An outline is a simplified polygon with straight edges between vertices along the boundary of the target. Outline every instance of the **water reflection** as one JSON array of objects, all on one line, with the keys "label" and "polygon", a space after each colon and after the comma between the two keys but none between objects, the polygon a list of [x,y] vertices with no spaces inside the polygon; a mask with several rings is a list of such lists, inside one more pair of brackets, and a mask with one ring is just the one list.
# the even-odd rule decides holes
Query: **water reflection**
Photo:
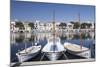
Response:
[{"label": "water reflection", "polygon": [[[12,61],[17,61],[17,58],[16,60],[14,59],[18,57],[16,57],[16,53],[17,53],[19,49],[20,51],[24,49],[24,44],[27,43],[27,47],[30,47],[32,43],[33,41],[33,43],[38,42],[38,44],[42,45],[42,49],[43,47],[43,46],[47,44],[47,39],[51,37],[52,35],[52,33],[27,33],[26,37],[25,34],[25,33],[11,33],[11,61]],[[60,39],[62,44],[66,43],[64,42],[69,42],[77,44],[80,44],[80,34],[74,33],[62,33],[64,34],[57,33],[57,35]],[[83,42],[83,46],[88,47],[89,49],[89,45],[92,44],[92,40],[93,42],[95,37],[93,32],[88,32],[90,33],[83,33],[81,34]],[[93,47],[92,47],[93,49],[95,48]],[[93,53],[95,56],[94,52]]]},{"label": "water reflection", "polygon": [[[51,35],[52,37],[52,34],[50,33],[37,33],[35,34],[29,33],[28,32],[26,38],[24,33],[20,34],[12,33],[11,36],[11,44],[17,43],[24,42],[25,39],[28,39],[26,40],[30,42],[33,41],[35,42],[36,41],[48,39]],[[80,39],[80,34],[70,34],[72,33],[68,34],[58,35],[59,36],[61,40],[67,40]],[[81,36],[83,40],[90,39],[94,39],[95,38],[93,33],[82,33]]]}]

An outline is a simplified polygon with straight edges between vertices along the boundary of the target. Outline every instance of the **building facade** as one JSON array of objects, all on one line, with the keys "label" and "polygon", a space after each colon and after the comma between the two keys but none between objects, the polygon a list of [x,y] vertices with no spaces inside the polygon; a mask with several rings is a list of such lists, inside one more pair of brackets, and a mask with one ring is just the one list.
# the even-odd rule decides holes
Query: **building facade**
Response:
[{"label": "building facade", "polygon": [[[23,26],[24,24],[24,29],[19,29],[21,28],[14,26],[17,24],[15,23],[17,22],[13,21],[9,24],[11,25],[10,28],[11,32],[18,32],[22,31],[23,32],[27,31],[28,32],[32,32],[34,30],[40,32],[52,32],[53,28],[53,23],[51,22],[41,22],[37,20],[34,22],[34,29],[33,29],[29,26],[29,22],[22,22]],[[69,22],[65,23],[67,25],[63,27],[65,28],[64,29],[60,26],[61,22],[56,22],[55,25],[55,30],[59,32],[63,30],[68,32],[71,31],[75,31],[79,29],[75,29],[73,28],[74,26],[75,25]],[[90,23],[92,24],[91,29],[94,29],[95,25],[94,23]],[[90,22],[85,22],[88,23]]]}]

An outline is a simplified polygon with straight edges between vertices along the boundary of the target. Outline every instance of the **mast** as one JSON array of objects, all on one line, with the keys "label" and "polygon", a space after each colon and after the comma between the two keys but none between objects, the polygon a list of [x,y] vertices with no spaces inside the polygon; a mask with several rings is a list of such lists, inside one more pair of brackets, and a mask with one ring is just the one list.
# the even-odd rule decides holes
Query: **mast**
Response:
[{"label": "mast", "polygon": [[80,48],[81,50],[83,45],[82,38],[81,34],[82,34],[81,30],[81,26],[80,17],[80,13],[78,13],[78,18],[79,26],[80,38]]},{"label": "mast", "polygon": [[55,10],[53,10],[53,48],[55,51],[55,45],[54,47],[55,43]]},{"label": "mast", "polygon": [[25,53],[27,53],[26,49],[27,47],[26,40],[27,42],[27,36],[26,29],[27,27],[25,25]]}]

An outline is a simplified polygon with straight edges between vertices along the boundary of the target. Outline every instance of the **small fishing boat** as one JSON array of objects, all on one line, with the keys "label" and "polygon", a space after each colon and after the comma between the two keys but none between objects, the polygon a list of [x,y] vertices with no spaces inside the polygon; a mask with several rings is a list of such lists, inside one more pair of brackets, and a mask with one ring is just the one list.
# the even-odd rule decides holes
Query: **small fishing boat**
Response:
[{"label": "small fishing boat", "polygon": [[90,58],[91,56],[91,52],[89,48],[82,46],[82,48],[80,48],[80,45],[76,44],[74,44],[66,42],[65,44],[64,42],[64,47],[68,50],[65,50],[72,54],[86,58]]},{"label": "small fishing boat", "polygon": [[[80,56],[86,58],[90,58],[91,56],[91,50],[88,48],[83,46],[82,35],[81,37],[82,32],[81,31],[79,31],[80,37],[80,44],[78,45],[79,44],[74,44],[66,42],[64,44],[65,49],[66,48],[69,53]],[[80,27],[79,25],[79,30],[80,30],[81,30],[80,19],[80,12],[78,15],[78,20]]]},{"label": "small fishing boat", "polygon": [[62,55],[64,51],[66,51],[64,47],[60,42],[60,39],[58,38],[55,39],[55,44],[54,41],[52,38],[49,38],[48,41],[48,43],[43,47],[42,52],[44,52],[48,58],[52,61],[56,60]]},{"label": "small fishing boat", "polygon": [[16,54],[18,58],[19,62],[23,62],[28,60],[34,57],[38,54],[41,49],[41,45],[36,45],[32,46],[21,51],[20,51],[17,53]]},{"label": "small fishing boat", "polygon": [[[16,54],[18,58],[19,62],[23,62],[28,60],[34,57],[38,54],[41,49],[41,45],[38,45],[37,42],[33,43],[32,41],[32,46],[31,46],[27,48],[27,44],[26,43],[28,38],[27,33],[26,31],[25,34],[25,49],[21,51],[18,51]],[[25,29],[27,29],[26,27]]]},{"label": "small fishing boat", "polygon": [[42,52],[44,52],[48,58],[52,61],[54,61],[58,59],[63,53],[64,55],[63,51],[64,53],[65,49],[63,45],[61,44],[60,37],[59,39],[56,35],[55,26],[55,10],[53,13],[53,31],[51,32],[53,32],[51,37],[49,38],[48,39],[48,43],[43,47]]}]

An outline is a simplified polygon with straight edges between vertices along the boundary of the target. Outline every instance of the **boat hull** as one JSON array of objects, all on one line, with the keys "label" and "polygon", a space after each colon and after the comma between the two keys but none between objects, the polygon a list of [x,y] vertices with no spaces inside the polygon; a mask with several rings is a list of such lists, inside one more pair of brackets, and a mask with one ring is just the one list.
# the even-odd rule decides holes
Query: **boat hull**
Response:
[{"label": "boat hull", "polygon": [[75,52],[67,49],[67,51],[71,54],[72,54],[82,57],[86,58],[90,58],[90,50],[88,50],[80,52]]},{"label": "boat hull", "polygon": [[59,59],[59,57],[63,54],[60,52],[47,52],[45,53],[48,58],[50,61],[54,61],[58,59]]},{"label": "boat hull", "polygon": [[68,53],[72,54],[86,58],[90,58],[91,56],[91,50],[88,48],[83,46],[81,49],[80,46],[76,44],[69,43],[65,43],[64,46],[66,48],[67,52],[70,52]]},{"label": "boat hull", "polygon": [[52,37],[48,39],[48,43],[43,47],[42,52],[44,52],[49,59],[49,60],[54,61],[58,59],[62,54],[62,52],[66,51],[63,45],[61,44],[60,39],[61,38],[56,37],[54,41],[53,37]]},{"label": "boat hull", "polygon": [[16,54],[18,58],[19,62],[23,62],[28,60],[34,57],[40,52],[41,48],[41,46],[33,46],[28,48],[25,50],[27,51],[23,50],[17,53]]},{"label": "boat hull", "polygon": [[19,62],[23,62],[28,60],[36,56],[39,52],[31,54],[29,54],[22,55],[16,54],[18,58]]}]

